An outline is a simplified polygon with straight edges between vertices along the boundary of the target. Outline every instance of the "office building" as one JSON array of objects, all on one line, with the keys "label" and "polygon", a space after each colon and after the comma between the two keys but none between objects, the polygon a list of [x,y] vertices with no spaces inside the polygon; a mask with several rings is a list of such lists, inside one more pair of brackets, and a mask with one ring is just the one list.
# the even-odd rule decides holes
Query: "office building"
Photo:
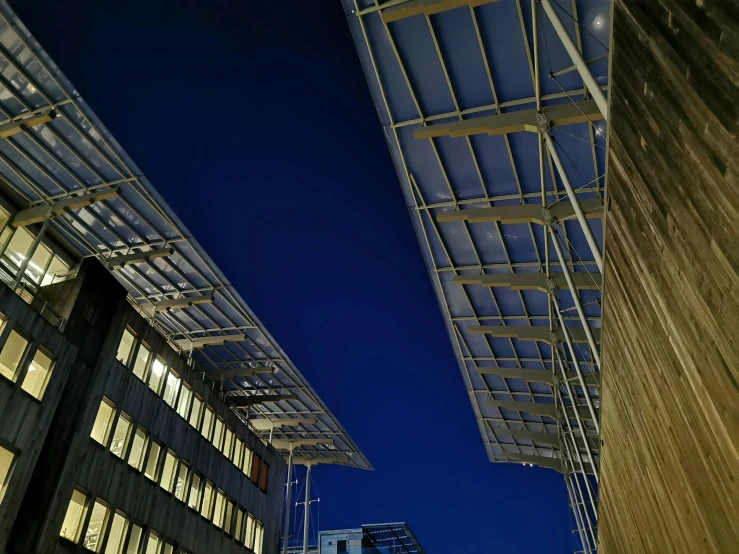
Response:
[{"label": "office building", "polygon": [[114,554],[237,553],[274,554],[278,551],[287,461],[311,466],[323,463],[372,468],[331,412],[204,251],[6,4],[0,1],[0,58],[5,66],[0,77],[0,511],[0,553],[19,554],[86,551]]},{"label": "office building", "polygon": [[328,530],[319,532],[318,541],[318,554],[425,554],[425,551],[406,523],[390,523],[388,524],[379,524],[363,525],[358,529]]}]

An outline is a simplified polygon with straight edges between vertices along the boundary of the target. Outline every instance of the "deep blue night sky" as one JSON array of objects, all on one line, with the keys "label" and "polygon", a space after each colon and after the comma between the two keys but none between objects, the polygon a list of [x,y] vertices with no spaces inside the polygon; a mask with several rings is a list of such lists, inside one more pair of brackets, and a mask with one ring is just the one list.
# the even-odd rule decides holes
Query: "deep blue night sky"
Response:
[{"label": "deep blue night sky", "polygon": [[452,350],[339,0],[265,1],[193,0],[11,0],[12,7],[231,281],[377,468],[374,473],[332,466],[315,469],[313,478],[320,497],[320,527],[333,529],[391,521],[408,521],[429,554],[573,552],[564,480],[554,472],[517,465],[489,464]]}]

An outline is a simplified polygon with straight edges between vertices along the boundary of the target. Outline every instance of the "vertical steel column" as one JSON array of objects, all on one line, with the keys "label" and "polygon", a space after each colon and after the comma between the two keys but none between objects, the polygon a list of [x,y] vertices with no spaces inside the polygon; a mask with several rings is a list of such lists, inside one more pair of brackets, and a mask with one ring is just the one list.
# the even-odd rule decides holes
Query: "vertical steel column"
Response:
[{"label": "vertical steel column", "polygon": [[577,527],[578,533],[580,536],[581,542],[586,553],[592,554],[586,532],[584,522],[581,521],[582,516],[580,513],[576,498],[573,491],[571,489],[573,488],[570,482],[570,474],[565,472],[565,481],[568,494],[570,501],[571,509],[575,518],[575,522]]},{"label": "vertical steel column", "polygon": [[603,273],[603,264],[602,257],[600,250],[584,213],[577,198],[576,193],[571,184],[561,160],[554,144],[552,136],[549,130],[544,130],[543,134],[546,140],[547,147],[557,168],[558,172],[567,192],[576,215],[600,272]]},{"label": "vertical steel column", "polygon": [[550,225],[550,230],[556,252],[571,294],[573,298],[578,315],[582,325],[594,358],[599,369],[601,366],[601,358],[589,324],[583,310],[582,304],[563,255],[556,232]]},{"label": "vertical steel column", "polygon": [[600,426],[596,411],[593,403],[580,366],[575,349],[569,335],[568,329],[565,325],[564,320],[559,309],[558,303],[556,299],[553,303],[558,319],[572,358],[580,384],[584,392],[586,401],[594,423],[598,435],[600,435]]},{"label": "vertical steel column", "polygon": [[577,498],[579,493],[579,497],[582,501],[583,514],[580,516],[584,515],[583,523],[587,522],[587,527],[588,533],[591,537],[593,542],[593,546],[597,544],[594,528],[590,518],[589,511],[585,502],[586,502],[576,473],[572,473],[573,479],[576,486],[572,488],[574,493],[576,490],[575,497]]},{"label": "vertical steel column", "polygon": [[309,534],[310,501],[311,470],[311,465],[309,462],[307,465],[305,501],[304,527],[303,548],[303,554],[307,554],[308,550]]},{"label": "vertical steel column", "polygon": [[19,284],[29,264],[32,257],[48,227],[51,218],[47,218],[35,238],[25,258],[13,283],[13,289],[15,289]]},{"label": "vertical steel column", "polygon": [[291,494],[292,482],[293,460],[293,446],[291,442],[290,447],[288,465],[287,481],[286,500],[285,528],[283,545],[282,554],[287,554],[289,535],[289,531],[291,508]]},{"label": "vertical steel column", "polygon": [[593,76],[574,42],[573,42],[552,5],[551,0],[540,0],[556,32],[563,44],[580,75],[589,92],[592,96],[605,120],[608,121],[608,102],[599,85]]}]

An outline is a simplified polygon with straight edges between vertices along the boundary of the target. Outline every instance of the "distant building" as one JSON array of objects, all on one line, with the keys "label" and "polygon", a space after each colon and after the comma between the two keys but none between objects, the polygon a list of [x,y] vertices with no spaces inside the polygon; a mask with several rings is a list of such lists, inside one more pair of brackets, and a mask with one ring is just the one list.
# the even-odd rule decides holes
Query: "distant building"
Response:
[{"label": "distant building", "polygon": [[388,524],[380,524],[364,525],[356,529],[320,531],[318,541],[318,554],[425,554],[425,551],[406,523],[390,523]]}]

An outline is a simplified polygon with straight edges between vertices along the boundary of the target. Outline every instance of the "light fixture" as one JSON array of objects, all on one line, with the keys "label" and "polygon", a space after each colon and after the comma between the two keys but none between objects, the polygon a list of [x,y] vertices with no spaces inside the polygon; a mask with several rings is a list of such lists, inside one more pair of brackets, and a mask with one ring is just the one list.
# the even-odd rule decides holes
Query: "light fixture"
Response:
[{"label": "light fixture", "polygon": [[600,16],[596,16],[594,20],[594,24],[596,28],[602,28],[604,24],[604,19]]}]

